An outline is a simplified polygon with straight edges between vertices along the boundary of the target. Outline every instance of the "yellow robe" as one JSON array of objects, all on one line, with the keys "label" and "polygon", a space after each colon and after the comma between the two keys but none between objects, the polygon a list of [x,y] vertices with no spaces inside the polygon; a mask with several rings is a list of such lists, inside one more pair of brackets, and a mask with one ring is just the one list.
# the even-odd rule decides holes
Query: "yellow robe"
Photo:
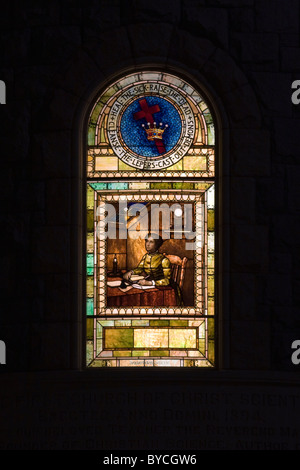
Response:
[{"label": "yellow robe", "polygon": [[170,285],[171,277],[171,264],[168,258],[166,258],[163,254],[156,252],[151,255],[147,253],[144,255],[137,267],[133,270],[133,274],[139,274],[146,273],[146,275],[150,275],[149,279],[155,281],[155,286],[166,286]]}]

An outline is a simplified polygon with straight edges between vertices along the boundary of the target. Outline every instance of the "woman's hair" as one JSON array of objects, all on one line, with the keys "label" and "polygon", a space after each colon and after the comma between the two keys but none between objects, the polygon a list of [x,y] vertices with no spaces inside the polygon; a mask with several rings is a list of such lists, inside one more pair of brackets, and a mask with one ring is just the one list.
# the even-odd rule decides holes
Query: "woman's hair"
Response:
[{"label": "woman's hair", "polygon": [[156,233],[148,233],[146,237],[145,236],[145,240],[149,238],[153,238],[154,242],[155,240],[155,244],[157,251],[160,248],[164,241],[161,236]]}]

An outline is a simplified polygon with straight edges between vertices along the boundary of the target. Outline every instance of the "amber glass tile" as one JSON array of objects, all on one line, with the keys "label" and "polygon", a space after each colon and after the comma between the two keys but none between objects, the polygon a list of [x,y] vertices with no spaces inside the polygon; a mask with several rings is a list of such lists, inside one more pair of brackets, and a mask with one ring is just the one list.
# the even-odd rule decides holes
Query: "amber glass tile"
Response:
[{"label": "amber glass tile", "polygon": [[86,331],[88,341],[93,339],[93,325],[94,321],[93,318],[87,318],[86,321]]},{"label": "amber glass tile", "polygon": [[95,170],[98,171],[114,171],[118,170],[118,157],[96,157],[95,160]]},{"label": "amber glass tile", "polygon": [[141,329],[134,329],[134,348],[168,348],[168,328],[163,329],[159,328],[145,328]]},{"label": "amber glass tile", "polygon": [[207,157],[203,156],[185,156],[183,160],[183,168],[184,170],[205,171],[207,168]]},{"label": "amber glass tile", "polygon": [[87,297],[93,297],[94,291],[94,277],[92,276],[87,276],[86,279],[86,291]]},{"label": "amber glass tile", "polygon": [[87,232],[92,232],[94,229],[94,211],[92,210],[87,210]]},{"label": "amber glass tile", "polygon": [[213,231],[214,229],[214,209],[208,209],[207,214],[207,227],[208,231]]}]

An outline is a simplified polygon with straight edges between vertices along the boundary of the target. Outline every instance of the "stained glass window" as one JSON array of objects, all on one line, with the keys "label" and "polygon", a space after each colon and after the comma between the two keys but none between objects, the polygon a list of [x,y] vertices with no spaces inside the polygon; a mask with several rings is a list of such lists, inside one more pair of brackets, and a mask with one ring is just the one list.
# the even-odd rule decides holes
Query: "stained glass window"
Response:
[{"label": "stained glass window", "polygon": [[86,307],[87,336],[86,349],[86,367],[215,367],[215,329],[216,325],[215,296],[215,151],[214,124],[211,112],[199,90],[178,76],[157,71],[144,71],[130,74],[112,83],[100,94],[91,111],[88,123],[87,162]]}]

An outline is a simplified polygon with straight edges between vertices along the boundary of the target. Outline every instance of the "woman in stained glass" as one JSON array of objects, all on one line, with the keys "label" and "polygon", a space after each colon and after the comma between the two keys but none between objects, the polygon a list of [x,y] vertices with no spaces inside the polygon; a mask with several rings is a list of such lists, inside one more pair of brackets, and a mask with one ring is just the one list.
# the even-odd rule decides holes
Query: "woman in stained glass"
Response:
[{"label": "woman in stained glass", "polygon": [[148,235],[145,239],[145,244],[146,254],[142,258],[137,267],[133,270],[127,272],[123,275],[124,281],[130,281],[131,276],[132,274],[139,275],[143,275],[144,279],[138,280],[138,285],[145,286],[151,285],[159,287],[160,286],[169,286],[171,283],[171,272],[172,274],[171,264],[168,258],[158,251],[164,241],[160,236]]}]

